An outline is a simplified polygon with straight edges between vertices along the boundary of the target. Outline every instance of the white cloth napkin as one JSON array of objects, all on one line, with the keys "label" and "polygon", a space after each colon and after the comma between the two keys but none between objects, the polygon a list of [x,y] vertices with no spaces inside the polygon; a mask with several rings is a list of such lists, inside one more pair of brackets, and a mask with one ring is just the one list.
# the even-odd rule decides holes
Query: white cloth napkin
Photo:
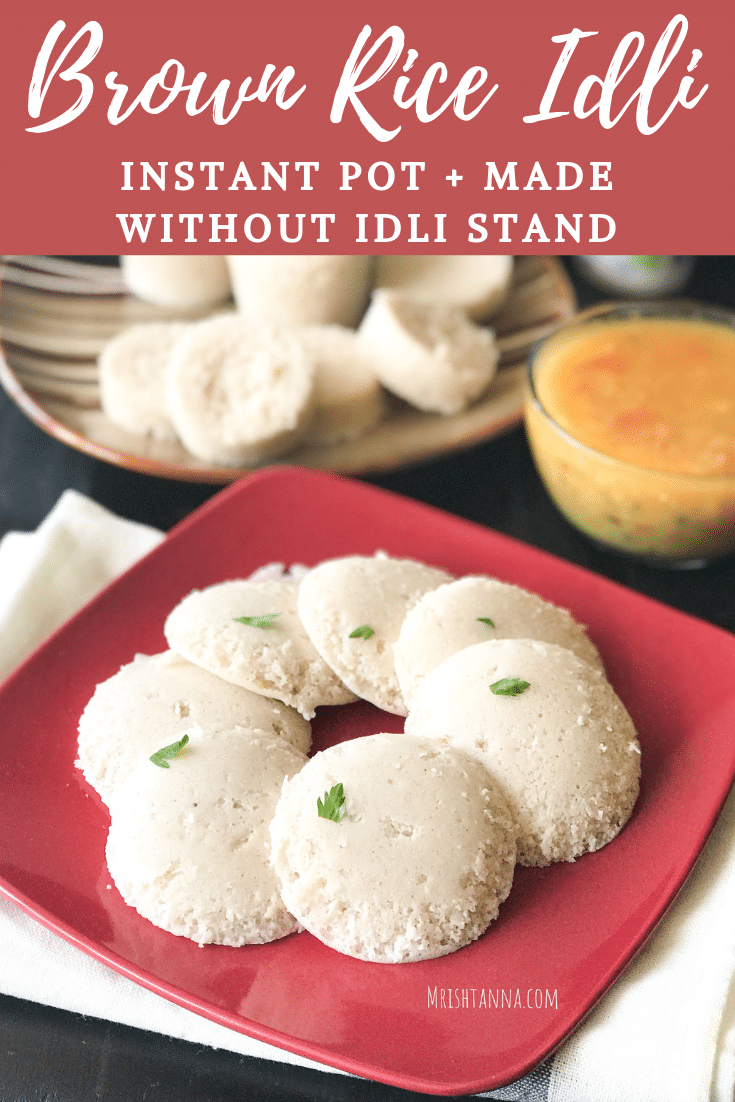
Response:
[{"label": "white cloth napkin", "polygon": [[[735,791],[731,796],[698,865],[661,925],[622,977],[570,1040],[551,1058],[543,1071],[486,1096],[506,1100],[532,1098],[545,1102],[734,1102],[735,1096]],[[81,495],[68,490],[35,533],[9,533],[0,543],[0,678],[106,583],[163,539],[159,531],[119,519]],[[33,921],[7,900],[0,900],[0,992],[247,1055],[332,1070],[222,1027],[173,1004],[112,971]]]}]

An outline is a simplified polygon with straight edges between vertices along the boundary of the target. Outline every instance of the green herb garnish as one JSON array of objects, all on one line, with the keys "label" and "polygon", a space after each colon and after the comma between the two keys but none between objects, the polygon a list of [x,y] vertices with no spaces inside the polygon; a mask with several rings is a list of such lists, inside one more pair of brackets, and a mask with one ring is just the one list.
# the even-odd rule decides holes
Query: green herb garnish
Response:
[{"label": "green herb garnish", "polygon": [[277,612],[276,613],[267,613],[251,616],[245,616],[234,618],[234,622],[242,623],[246,625],[264,629],[270,625],[281,614]]},{"label": "green herb garnish", "polygon": [[504,678],[490,685],[490,689],[495,695],[510,696],[514,696],[521,695],[524,691],[530,687],[530,683],[517,677]]},{"label": "green herb garnish", "polygon": [[493,620],[488,617],[477,617],[476,620],[485,624],[494,629],[495,627]]},{"label": "green herb garnish", "polygon": [[166,769],[170,768],[169,760],[176,758],[189,741],[189,736],[185,734],[182,739],[167,746],[162,748],[150,756],[150,761],[157,766]]},{"label": "green herb garnish", "polygon": [[374,630],[369,625],[365,624],[356,628],[350,633],[349,638],[363,638],[368,639],[374,634]]},{"label": "green herb garnish", "polygon": [[340,783],[333,786],[329,792],[325,792],[323,801],[317,797],[317,802],[318,816],[327,819],[337,822],[341,820],[345,812],[345,800],[343,784]]}]

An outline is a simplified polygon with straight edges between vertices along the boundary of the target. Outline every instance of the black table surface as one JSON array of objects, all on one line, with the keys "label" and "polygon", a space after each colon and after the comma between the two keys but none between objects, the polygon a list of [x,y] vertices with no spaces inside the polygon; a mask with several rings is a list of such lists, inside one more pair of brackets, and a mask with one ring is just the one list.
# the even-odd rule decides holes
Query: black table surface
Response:
[{"label": "black table surface", "polygon": [[[138,1102],[232,1102],[236,1099],[363,1100],[378,1102],[424,1097],[363,1080],[243,1057],[0,995],[0,1102]],[[521,427],[487,443],[422,465],[372,477],[368,481],[499,530],[735,633],[735,556],[699,570],[670,570],[648,566],[596,547],[565,522],[549,500],[535,472]],[[72,450],[32,425],[4,394],[0,393],[0,532],[35,529],[67,487],[81,491],[119,515],[168,529],[216,492],[216,487],[181,483],[128,472]],[[699,257],[686,296],[735,309],[735,257]],[[579,278],[567,261],[582,307],[607,297]]]}]

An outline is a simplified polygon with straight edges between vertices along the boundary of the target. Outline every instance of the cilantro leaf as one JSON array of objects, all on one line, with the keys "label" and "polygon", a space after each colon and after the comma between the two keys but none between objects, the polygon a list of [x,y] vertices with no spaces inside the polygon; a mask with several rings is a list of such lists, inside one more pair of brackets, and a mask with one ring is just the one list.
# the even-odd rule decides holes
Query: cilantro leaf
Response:
[{"label": "cilantro leaf", "polygon": [[250,616],[245,616],[234,618],[234,622],[242,623],[246,625],[265,629],[281,614],[277,612],[275,613],[267,613]]},{"label": "cilantro leaf", "polygon": [[495,695],[510,696],[514,696],[521,695],[524,691],[530,687],[530,683],[517,677],[512,677],[508,678],[504,678],[490,685],[490,689]]},{"label": "cilantro leaf", "polygon": [[189,737],[186,733],[180,740],[162,748],[150,756],[150,761],[157,766],[167,769],[170,768],[169,760],[176,758],[189,741]]},{"label": "cilantro leaf", "polygon": [[493,620],[488,617],[477,617],[476,620],[485,624],[494,629],[495,627]]},{"label": "cilantro leaf", "polygon": [[325,792],[323,801],[317,797],[317,802],[318,816],[327,819],[337,822],[341,820],[345,812],[345,798],[343,784],[340,783],[333,786],[329,792]]},{"label": "cilantro leaf", "polygon": [[356,628],[350,633],[349,638],[361,638],[368,639],[374,634],[374,630],[369,625],[365,624]]}]

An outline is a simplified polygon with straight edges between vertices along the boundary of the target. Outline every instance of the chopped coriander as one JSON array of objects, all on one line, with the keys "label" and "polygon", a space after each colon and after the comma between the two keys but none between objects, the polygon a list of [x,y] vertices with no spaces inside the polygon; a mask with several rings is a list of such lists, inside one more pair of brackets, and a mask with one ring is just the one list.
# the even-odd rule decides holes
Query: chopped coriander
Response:
[{"label": "chopped coriander", "polygon": [[339,783],[331,788],[329,792],[325,792],[323,801],[318,797],[317,802],[318,816],[327,819],[337,822],[341,820],[345,812],[345,798],[343,784]]},{"label": "chopped coriander", "polygon": [[281,614],[277,612],[275,613],[267,613],[250,616],[245,616],[234,618],[234,622],[242,623],[246,625],[265,629]]},{"label": "chopped coriander", "polygon": [[493,620],[488,617],[477,617],[476,620],[485,624],[494,629],[495,627]]},{"label": "chopped coriander", "polygon": [[350,633],[349,638],[361,638],[368,639],[374,634],[374,630],[369,625],[365,624],[356,628]]},{"label": "chopped coriander", "polygon": [[167,769],[170,768],[169,760],[177,757],[189,741],[189,737],[186,733],[180,740],[162,748],[150,756],[150,761],[157,766]]},{"label": "chopped coriander", "polygon": [[524,691],[530,687],[530,683],[517,677],[511,677],[509,678],[504,678],[490,685],[490,689],[495,695],[512,696],[521,695]]}]

